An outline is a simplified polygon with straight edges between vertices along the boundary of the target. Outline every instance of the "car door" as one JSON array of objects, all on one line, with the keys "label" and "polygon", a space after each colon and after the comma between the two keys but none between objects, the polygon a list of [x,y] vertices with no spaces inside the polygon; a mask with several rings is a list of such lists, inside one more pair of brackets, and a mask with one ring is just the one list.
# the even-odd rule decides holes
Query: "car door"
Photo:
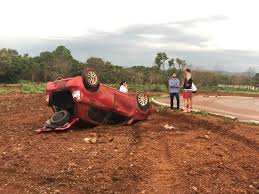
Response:
[{"label": "car door", "polygon": [[117,91],[115,91],[114,94],[114,111],[121,114],[129,116],[133,115],[136,109],[136,102],[134,97],[124,93]]},{"label": "car door", "polygon": [[87,95],[89,99],[90,102],[88,103],[93,104],[98,107],[110,110],[112,110],[114,106],[114,90],[110,88],[105,86],[106,85],[101,85],[98,91],[99,92],[88,92]]}]

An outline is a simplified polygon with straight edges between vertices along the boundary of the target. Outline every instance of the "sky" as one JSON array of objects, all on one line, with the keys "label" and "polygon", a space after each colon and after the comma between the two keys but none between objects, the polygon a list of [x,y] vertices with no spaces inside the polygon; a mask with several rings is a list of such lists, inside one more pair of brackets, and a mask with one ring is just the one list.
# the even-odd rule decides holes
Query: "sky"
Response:
[{"label": "sky", "polygon": [[83,62],[90,56],[101,57],[117,65],[127,66],[140,65],[150,66],[154,64],[154,58],[157,52],[166,52],[170,58],[182,58],[195,68],[203,68],[213,70],[223,70],[233,72],[246,71],[250,66],[259,72],[259,27],[258,22],[259,14],[258,10],[259,0],[219,0],[215,1],[205,0],[177,0],[161,0],[157,1],[149,0],[101,0],[22,0],[0,0],[0,48],[10,48],[15,49],[22,53],[28,53],[34,57],[43,51],[52,50],[59,45],[63,45],[70,49],[74,57]]}]

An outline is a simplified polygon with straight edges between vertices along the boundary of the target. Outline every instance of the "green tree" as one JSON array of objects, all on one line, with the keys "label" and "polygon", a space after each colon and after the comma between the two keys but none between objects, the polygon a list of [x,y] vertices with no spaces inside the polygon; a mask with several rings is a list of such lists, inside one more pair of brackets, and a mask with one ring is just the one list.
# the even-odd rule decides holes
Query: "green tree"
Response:
[{"label": "green tree", "polygon": [[51,79],[53,76],[53,70],[54,72],[53,65],[53,58],[51,52],[47,51],[45,52],[41,52],[39,57],[35,59],[39,60],[38,61],[40,68],[41,71],[40,76],[45,83],[46,81]]},{"label": "green tree", "polygon": [[175,66],[174,59],[172,57],[169,61],[168,59],[168,65],[170,69]]},{"label": "green tree", "polygon": [[36,60],[33,59],[35,58],[29,58],[28,60],[28,64],[27,69],[28,67],[28,72],[30,73],[31,77],[31,81],[34,82],[36,81],[34,80],[38,78],[36,77],[39,72],[40,68],[38,67],[40,67]]},{"label": "green tree", "polygon": [[157,53],[157,54],[155,58],[155,63],[158,68],[161,69],[161,66],[164,70],[165,68],[165,63],[168,59],[168,58],[165,52],[161,52]]},{"label": "green tree", "polygon": [[3,82],[15,82],[19,80],[22,74],[24,67],[23,69],[24,64],[23,59],[21,56],[19,56],[17,51],[12,49],[7,49],[5,48],[0,50],[0,81]]},{"label": "green tree", "polygon": [[257,86],[259,86],[259,73],[256,73],[254,77],[253,78],[253,84]]},{"label": "green tree", "polygon": [[73,58],[70,51],[65,47],[63,46],[59,46],[52,52],[53,62],[53,66],[55,73],[56,71],[56,76],[62,75],[60,76],[66,76],[68,74],[69,68],[69,67],[72,63]]}]

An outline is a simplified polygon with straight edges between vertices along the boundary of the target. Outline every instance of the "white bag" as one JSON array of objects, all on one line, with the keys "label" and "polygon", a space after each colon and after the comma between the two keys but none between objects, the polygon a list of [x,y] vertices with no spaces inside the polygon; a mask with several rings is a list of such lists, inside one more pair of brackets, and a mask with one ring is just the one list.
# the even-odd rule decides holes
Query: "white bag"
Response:
[{"label": "white bag", "polygon": [[197,90],[197,88],[193,82],[192,84],[192,92],[196,92]]}]

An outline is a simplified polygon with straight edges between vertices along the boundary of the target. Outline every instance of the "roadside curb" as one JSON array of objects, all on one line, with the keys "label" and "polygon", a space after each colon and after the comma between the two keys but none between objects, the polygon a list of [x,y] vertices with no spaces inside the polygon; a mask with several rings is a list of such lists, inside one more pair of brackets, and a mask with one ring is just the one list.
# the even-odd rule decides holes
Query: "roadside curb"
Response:
[{"label": "roadside curb", "polygon": [[249,121],[256,124],[259,124],[259,121],[251,120]]},{"label": "roadside curb", "polygon": [[[246,96],[230,96],[216,95],[199,95],[205,98],[231,98],[236,97],[241,98],[252,99],[256,97]],[[169,97],[169,95],[162,95],[161,98]]]},{"label": "roadside curb", "polygon": [[[227,115],[224,115],[212,112],[208,112],[208,114],[212,115],[217,116],[228,118],[236,122],[238,122],[238,118],[236,117],[231,116]],[[170,105],[166,103],[160,102],[156,100],[153,98],[151,98],[151,102],[152,102],[157,105],[161,106],[170,107]],[[200,110],[194,109],[190,109],[194,112],[203,112]],[[259,122],[255,121],[251,121],[251,122],[258,123],[259,123]],[[183,109],[182,106],[181,109]]]}]

